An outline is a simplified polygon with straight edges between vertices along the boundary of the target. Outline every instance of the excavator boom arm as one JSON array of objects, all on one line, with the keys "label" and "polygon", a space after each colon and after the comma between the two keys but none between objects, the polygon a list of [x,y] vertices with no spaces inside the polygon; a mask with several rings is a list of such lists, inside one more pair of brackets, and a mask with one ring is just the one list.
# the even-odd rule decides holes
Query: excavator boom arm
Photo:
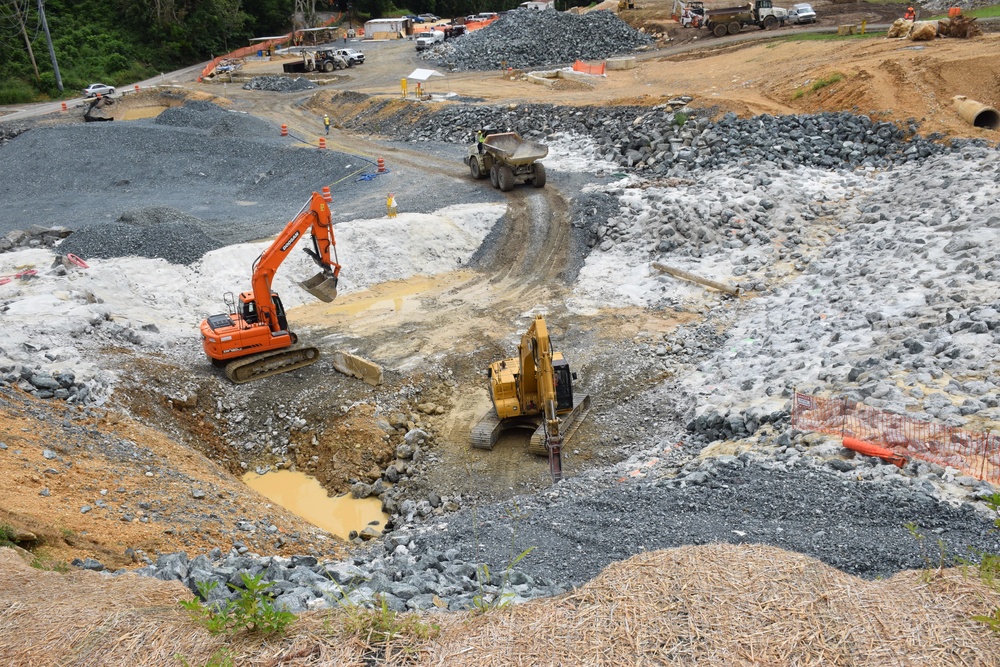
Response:
[{"label": "excavator boom arm", "polygon": [[336,246],[330,210],[328,204],[319,193],[313,192],[310,199],[293,219],[289,222],[271,245],[258,257],[253,266],[252,287],[257,310],[261,321],[266,323],[273,332],[279,330],[277,310],[271,295],[271,287],[274,275],[305,232],[311,228],[313,249],[306,251],[322,269],[322,275],[336,280],[342,267],[336,260]]}]

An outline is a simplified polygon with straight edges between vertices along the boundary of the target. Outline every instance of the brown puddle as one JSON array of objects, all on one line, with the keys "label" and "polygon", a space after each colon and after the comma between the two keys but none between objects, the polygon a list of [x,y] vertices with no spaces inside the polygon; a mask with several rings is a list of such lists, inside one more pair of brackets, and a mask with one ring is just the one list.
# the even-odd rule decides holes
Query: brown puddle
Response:
[{"label": "brown puddle", "polygon": [[145,106],[141,107],[129,108],[124,111],[121,120],[133,120],[156,117],[168,108],[167,106]]},{"label": "brown puddle", "polygon": [[309,522],[346,540],[351,530],[360,531],[374,521],[378,522],[375,527],[382,530],[388,517],[381,509],[381,501],[376,497],[356,499],[349,494],[337,497],[329,497],[317,479],[296,471],[280,470],[261,475],[251,472],[243,476],[244,483],[261,494]]}]

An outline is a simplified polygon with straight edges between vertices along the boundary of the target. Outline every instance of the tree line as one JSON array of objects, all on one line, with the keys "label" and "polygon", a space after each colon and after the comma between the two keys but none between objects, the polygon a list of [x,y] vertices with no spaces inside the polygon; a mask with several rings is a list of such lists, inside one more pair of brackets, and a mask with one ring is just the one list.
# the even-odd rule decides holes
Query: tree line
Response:
[{"label": "tree line", "polygon": [[[430,13],[450,17],[515,8],[522,0],[406,0],[407,6],[396,6],[392,0],[0,0],[0,104],[13,104],[78,95],[80,90],[94,81],[119,86],[202,61],[248,44],[251,37],[284,34],[296,27],[313,27],[323,12],[350,12],[356,25],[366,19],[408,13]],[[64,90],[60,92],[42,25],[40,8],[44,10]],[[586,0],[556,0],[560,4],[582,2]]]}]

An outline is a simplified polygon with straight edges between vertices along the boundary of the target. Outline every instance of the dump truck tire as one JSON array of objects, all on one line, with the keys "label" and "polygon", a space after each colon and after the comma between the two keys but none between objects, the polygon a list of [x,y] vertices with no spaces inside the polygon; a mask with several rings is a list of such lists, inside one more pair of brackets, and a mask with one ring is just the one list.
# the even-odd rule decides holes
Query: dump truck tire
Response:
[{"label": "dump truck tire", "polygon": [[334,63],[330,61],[326,61],[323,66],[323,70],[328,73],[334,71],[335,67]]},{"label": "dump truck tire", "polygon": [[727,34],[728,30],[725,24],[719,24],[715,25],[713,29],[713,34],[718,37],[722,37]]},{"label": "dump truck tire", "polygon": [[737,21],[732,21],[727,26],[729,34],[736,34],[741,31],[742,25]]},{"label": "dump truck tire", "polygon": [[480,169],[479,162],[478,158],[472,155],[469,160],[470,172],[472,177],[476,180],[480,180],[483,176],[483,175]]},{"label": "dump truck tire", "polygon": [[778,23],[778,19],[773,16],[766,16],[763,22],[763,29],[768,30],[774,29]]},{"label": "dump truck tire", "polygon": [[546,182],[546,171],[544,165],[540,163],[536,163],[534,169],[534,176],[532,180],[532,183],[535,188],[541,188],[545,186]]},{"label": "dump truck tire", "polygon": [[491,185],[495,188],[500,188],[499,181],[499,176],[498,172],[500,167],[494,163],[490,170],[490,177]]},{"label": "dump truck tire", "polygon": [[499,189],[504,192],[507,192],[512,190],[514,186],[514,174],[509,166],[504,165],[499,169],[498,180]]}]

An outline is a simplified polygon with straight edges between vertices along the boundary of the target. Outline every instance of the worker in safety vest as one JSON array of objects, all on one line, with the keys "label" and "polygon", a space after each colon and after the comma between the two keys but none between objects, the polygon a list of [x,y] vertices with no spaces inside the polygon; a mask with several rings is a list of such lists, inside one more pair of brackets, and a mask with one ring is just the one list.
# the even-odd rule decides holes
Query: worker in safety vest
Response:
[{"label": "worker in safety vest", "polygon": [[325,113],[323,120],[326,134],[329,135],[329,134],[331,123],[329,116]]},{"label": "worker in safety vest", "polygon": [[904,14],[904,20],[915,21],[915,11],[912,6],[908,6]]},{"label": "worker in safety vest", "polygon": [[483,154],[484,150],[484,144],[486,136],[484,131],[481,128],[477,133],[476,141],[479,154]]},{"label": "worker in safety vest", "polygon": [[386,203],[387,207],[387,216],[390,218],[395,218],[397,215],[397,206],[395,198],[393,193],[389,193],[387,197]]}]

